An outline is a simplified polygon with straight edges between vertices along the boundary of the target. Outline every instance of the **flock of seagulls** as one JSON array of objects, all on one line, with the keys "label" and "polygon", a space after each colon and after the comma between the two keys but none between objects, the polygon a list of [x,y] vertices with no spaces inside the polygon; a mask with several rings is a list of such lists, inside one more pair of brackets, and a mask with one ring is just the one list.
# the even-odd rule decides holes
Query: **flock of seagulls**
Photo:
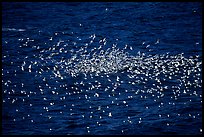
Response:
[{"label": "flock of seagulls", "polygon": [[[20,45],[15,54],[8,54],[3,47],[2,70],[3,104],[3,115],[11,115],[12,122],[16,123],[26,121],[36,126],[33,130],[40,131],[39,125],[43,123],[39,121],[50,122],[46,127],[47,133],[68,134],[138,134],[133,132],[135,127],[148,126],[148,121],[154,121],[161,120],[160,125],[171,129],[173,134],[174,128],[178,128],[174,121],[178,119],[185,121],[183,118],[191,118],[197,121],[202,119],[202,114],[201,109],[196,111],[183,111],[194,103],[198,109],[202,107],[202,57],[198,55],[186,57],[184,53],[174,55],[170,53],[160,54],[151,54],[139,52],[132,46],[126,45],[122,48],[114,44],[108,46],[108,41],[105,37],[97,41],[97,36],[94,34],[89,37],[89,41],[79,45],[82,38],[77,37],[77,41],[56,39],[57,36],[64,35],[56,32],[53,36],[48,38],[44,45],[39,45],[35,43],[36,39],[26,38],[18,39]],[[69,129],[60,127],[59,121],[67,123]],[[28,54],[24,53],[23,58],[17,56],[23,52],[32,51]],[[202,127],[199,127],[195,133],[202,133]],[[130,55],[129,51],[136,51],[136,55]],[[143,43],[148,50],[150,45]],[[159,44],[160,40],[158,39],[155,44]],[[4,42],[5,46],[10,42]],[[10,110],[4,110],[7,106]],[[77,133],[73,130],[81,130]],[[15,57],[12,61],[11,56]],[[16,113],[10,113],[11,110]]]}]

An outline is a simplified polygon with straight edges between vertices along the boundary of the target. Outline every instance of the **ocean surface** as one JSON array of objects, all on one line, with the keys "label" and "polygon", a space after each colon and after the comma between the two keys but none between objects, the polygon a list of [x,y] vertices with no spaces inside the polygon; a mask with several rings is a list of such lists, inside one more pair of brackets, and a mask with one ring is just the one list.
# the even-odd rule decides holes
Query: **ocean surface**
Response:
[{"label": "ocean surface", "polygon": [[2,135],[9,135],[132,135],[193,135],[202,134],[202,3],[192,2],[115,2],[76,2],[55,3],[39,2],[2,2],[2,9]]}]

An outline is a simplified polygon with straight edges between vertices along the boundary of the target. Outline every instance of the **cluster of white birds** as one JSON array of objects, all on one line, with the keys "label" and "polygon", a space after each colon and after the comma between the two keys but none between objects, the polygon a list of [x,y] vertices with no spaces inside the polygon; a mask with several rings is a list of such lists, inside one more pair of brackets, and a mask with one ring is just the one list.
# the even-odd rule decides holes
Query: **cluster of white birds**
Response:
[{"label": "cluster of white birds", "polygon": [[[103,38],[96,42],[96,35],[94,34],[89,37],[91,41],[78,46],[78,42],[83,39],[78,37],[78,41],[74,42],[69,40],[59,40],[53,46],[47,43],[54,41],[58,33],[56,33],[42,46],[34,45],[35,40],[29,38],[25,39],[19,39],[20,42],[24,42],[19,48],[30,48],[34,50],[32,55],[26,55],[21,64],[14,68],[14,77],[18,77],[24,74],[32,75],[37,87],[36,91],[30,91],[27,84],[22,82],[20,87],[17,88],[18,83],[11,80],[7,80],[3,77],[9,73],[4,66],[2,70],[3,95],[3,104],[8,101],[12,104],[17,103],[20,99],[24,102],[28,101],[28,107],[31,108],[37,106],[38,102],[31,102],[31,97],[37,97],[41,101],[45,102],[42,106],[43,109],[39,115],[43,118],[48,118],[48,120],[53,120],[55,108],[59,109],[59,117],[66,117],[67,113],[72,117],[80,116],[84,121],[88,123],[88,126],[84,127],[85,132],[91,133],[98,127],[100,135],[104,129],[108,129],[106,121],[111,119],[118,124],[112,126],[117,130],[117,125],[125,125],[120,131],[123,134],[127,133],[125,127],[130,124],[141,124],[145,123],[145,118],[140,115],[149,110],[154,113],[152,109],[159,108],[155,113],[161,119],[164,117],[170,119],[174,117],[188,116],[194,119],[200,118],[201,110],[196,113],[191,112],[182,114],[176,111],[175,114],[165,114],[164,108],[169,110],[177,104],[178,100],[182,100],[184,109],[188,103],[199,101],[202,106],[202,61],[200,55],[185,57],[184,53],[173,55],[169,53],[159,55],[159,54],[153,55],[139,52],[135,55],[130,55],[128,51],[134,51],[134,47],[126,45],[121,50],[115,43],[109,48],[107,39]],[[31,119],[32,114],[29,113],[22,117],[24,121],[27,117],[33,123],[37,124],[36,119]],[[16,113],[22,112],[21,107],[16,108]],[[168,121],[164,124],[167,126],[174,126]],[[53,126],[48,128],[51,132],[55,131]],[[7,88],[13,83],[11,91]],[[12,97],[16,94],[23,96],[21,97]],[[13,121],[17,122],[19,118],[14,118]],[[9,57],[5,55],[3,60]],[[147,49],[151,46],[147,44]],[[118,118],[118,122],[113,120]],[[202,131],[201,126],[198,130]],[[11,66],[16,64],[12,62]],[[152,101],[152,104],[147,103]],[[155,43],[158,44],[159,40]],[[143,105],[137,105],[141,103]]]}]

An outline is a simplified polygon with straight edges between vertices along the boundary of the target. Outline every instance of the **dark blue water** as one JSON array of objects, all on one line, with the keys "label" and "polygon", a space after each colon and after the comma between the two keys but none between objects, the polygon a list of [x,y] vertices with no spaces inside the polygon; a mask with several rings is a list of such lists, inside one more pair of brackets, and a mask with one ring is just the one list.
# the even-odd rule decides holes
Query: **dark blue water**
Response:
[{"label": "dark blue water", "polygon": [[145,135],[160,134],[189,134],[193,135],[202,134],[202,14],[202,3],[172,3],[164,2],[104,3],[89,2],[77,3],[38,3],[19,3],[2,3],[2,127],[3,135],[12,134],[18,135],[29,134],[79,135],[84,134],[100,135],[125,134]]}]

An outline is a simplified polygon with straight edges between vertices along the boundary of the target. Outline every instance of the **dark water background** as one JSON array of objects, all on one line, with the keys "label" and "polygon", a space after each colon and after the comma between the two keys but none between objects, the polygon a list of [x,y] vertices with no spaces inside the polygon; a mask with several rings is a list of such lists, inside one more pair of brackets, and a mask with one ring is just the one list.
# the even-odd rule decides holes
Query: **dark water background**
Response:
[{"label": "dark water background", "polygon": [[[65,3],[32,3],[28,2],[6,3],[2,3],[2,118],[2,130],[3,134],[87,134],[143,134],[147,135],[152,134],[202,134],[202,67],[202,4],[194,2],[192,3],[165,2],[113,3],[98,3],[94,2],[72,3],[69,2]],[[87,50],[98,48],[100,44],[99,40],[104,40],[105,44],[104,50],[110,48],[115,44],[121,49],[128,45],[127,51],[130,56],[136,56],[140,52],[149,55],[162,55],[167,53],[172,57],[176,56],[182,53],[185,58],[195,57],[201,64],[192,75],[187,79],[193,84],[198,84],[187,89],[185,84],[183,85],[175,81],[183,76],[182,74],[178,75],[173,82],[170,80],[160,85],[168,86],[177,85],[181,92],[177,100],[172,88],[164,91],[164,97],[157,97],[161,95],[157,90],[150,94],[145,92],[134,93],[139,90],[144,91],[153,87],[150,78],[143,84],[128,84],[135,80],[130,78],[127,71],[110,74],[108,79],[103,73],[99,73],[101,77],[86,78],[81,73],[77,77],[73,77],[65,71],[65,65],[60,65],[60,61],[70,59],[74,54],[78,55],[78,50],[82,47],[87,44],[88,46]],[[55,76],[53,72],[55,64],[63,68],[59,69],[63,79]],[[117,77],[124,81],[113,93],[114,83],[118,82]],[[186,68],[181,68],[182,72],[190,66],[186,64]],[[79,84],[82,80],[85,84],[85,87]],[[102,85],[98,88],[90,88],[97,85]],[[29,65],[33,66],[30,73],[29,70]],[[187,93],[183,94],[186,89]]]}]

